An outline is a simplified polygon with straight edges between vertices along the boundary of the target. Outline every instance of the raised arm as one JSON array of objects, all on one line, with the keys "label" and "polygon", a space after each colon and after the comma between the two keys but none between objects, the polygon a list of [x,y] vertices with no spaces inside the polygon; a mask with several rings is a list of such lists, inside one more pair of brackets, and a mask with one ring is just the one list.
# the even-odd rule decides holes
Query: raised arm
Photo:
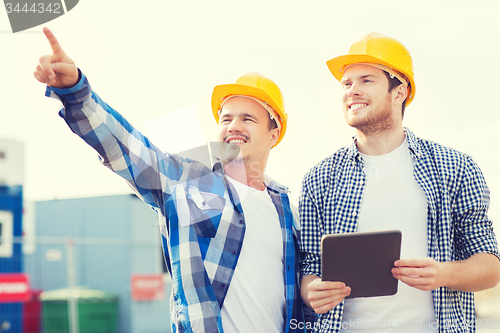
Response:
[{"label": "raised arm", "polygon": [[[64,107],[59,113],[73,132],[79,136],[99,154],[102,164],[126,180],[135,192],[147,203],[156,208],[162,208],[173,188],[177,184],[185,182],[189,173],[202,175],[201,164],[187,163],[178,156],[165,154],[156,147],[143,135],[137,130],[120,114],[100,98],[92,89],[85,75],[79,71],[72,60],[65,54],[57,40],[49,29],[44,28],[44,32],[50,43],[53,53],[40,58],[34,75],[37,80],[48,85],[46,96],[60,100]],[[193,168],[201,169],[193,172]]]}]

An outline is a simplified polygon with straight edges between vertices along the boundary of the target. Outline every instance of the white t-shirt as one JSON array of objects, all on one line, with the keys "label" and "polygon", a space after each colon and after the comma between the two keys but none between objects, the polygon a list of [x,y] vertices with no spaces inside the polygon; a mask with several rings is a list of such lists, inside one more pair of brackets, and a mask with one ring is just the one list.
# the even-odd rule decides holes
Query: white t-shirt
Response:
[{"label": "white t-shirt", "polygon": [[228,177],[238,193],[242,205],[246,226],[243,245],[228,291],[221,310],[223,328],[225,332],[253,333],[258,332],[280,333],[284,331],[285,296],[283,271],[284,267],[283,258],[283,243],[282,232],[277,211],[267,191],[260,191],[242,184]]},{"label": "white t-shirt", "polygon": [[[425,194],[413,177],[414,160],[409,152],[406,138],[402,145],[388,154],[377,156],[361,155],[365,163],[366,182],[360,212],[357,231],[361,232],[391,230],[402,230],[401,258],[422,258],[428,256],[427,205]],[[404,332],[408,330],[422,332],[436,332],[435,316],[431,291],[422,291],[399,282],[397,294],[391,296],[348,299],[345,302],[344,312],[342,320],[342,332],[373,332],[374,329],[385,332]]]}]

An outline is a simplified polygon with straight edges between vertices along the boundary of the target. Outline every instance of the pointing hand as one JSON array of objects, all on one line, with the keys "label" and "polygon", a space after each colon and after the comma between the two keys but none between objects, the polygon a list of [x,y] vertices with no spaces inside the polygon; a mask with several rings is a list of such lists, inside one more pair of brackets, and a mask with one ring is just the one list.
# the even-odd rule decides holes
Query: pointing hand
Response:
[{"label": "pointing hand", "polygon": [[35,78],[39,81],[52,87],[59,88],[68,88],[74,86],[78,81],[79,76],[77,67],[73,61],[65,53],[54,35],[48,28],[44,27],[43,30],[51,46],[53,53],[41,57],[34,73]]}]

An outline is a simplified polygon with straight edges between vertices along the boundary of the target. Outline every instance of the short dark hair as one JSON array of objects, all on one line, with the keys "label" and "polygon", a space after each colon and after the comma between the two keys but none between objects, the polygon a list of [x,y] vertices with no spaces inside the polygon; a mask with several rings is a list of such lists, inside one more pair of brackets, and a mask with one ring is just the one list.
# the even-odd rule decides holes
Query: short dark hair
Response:
[{"label": "short dark hair", "polygon": [[[388,72],[384,71],[384,73],[386,76],[389,82],[389,85],[388,92],[392,92],[395,88],[402,84],[400,80],[396,77],[391,77],[391,76]],[[408,96],[407,96],[403,102],[402,105],[402,117],[404,117],[404,114],[406,103]]]}]

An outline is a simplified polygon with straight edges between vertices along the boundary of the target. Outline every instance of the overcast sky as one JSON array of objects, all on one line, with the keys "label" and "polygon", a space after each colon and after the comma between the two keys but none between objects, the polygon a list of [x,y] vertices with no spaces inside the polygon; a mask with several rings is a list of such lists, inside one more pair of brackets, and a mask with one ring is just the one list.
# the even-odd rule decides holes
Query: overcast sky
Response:
[{"label": "overcast sky", "polygon": [[[56,35],[66,52],[88,77],[94,90],[138,128],[152,119],[173,110],[191,106],[197,107],[198,119],[182,119],[164,126],[165,133],[202,131],[206,141],[214,140],[216,127],[210,108],[211,93],[214,85],[233,82],[247,72],[258,71],[274,80],[280,87],[285,97],[289,123],[285,138],[271,153],[267,174],[291,188],[293,201],[297,204],[303,173],[322,159],[349,142],[354,132],[345,122],[341,113],[338,83],[328,70],[325,61],[347,52],[352,42],[368,32],[379,32],[398,39],[409,49],[415,64],[416,98],[406,111],[404,124],[418,135],[470,154],[482,169],[492,193],[490,215],[498,227],[500,216],[500,158],[498,152],[500,121],[500,109],[497,104],[500,70],[500,2],[496,0],[412,1],[289,1],[256,0],[250,1],[119,1],[81,0],[75,8],[63,16],[46,24]],[[60,103],[44,97],[45,87],[34,79],[33,72],[40,56],[51,51],[40,26],[12,35],[6,12],[0,14],[1,67],[0,92],[0,137],[24,142],[26,150],[25,198],[35,200],[129,193],[129,188],[121,179],[99,164],[96,153],[71,132],[57,114]]]}]

